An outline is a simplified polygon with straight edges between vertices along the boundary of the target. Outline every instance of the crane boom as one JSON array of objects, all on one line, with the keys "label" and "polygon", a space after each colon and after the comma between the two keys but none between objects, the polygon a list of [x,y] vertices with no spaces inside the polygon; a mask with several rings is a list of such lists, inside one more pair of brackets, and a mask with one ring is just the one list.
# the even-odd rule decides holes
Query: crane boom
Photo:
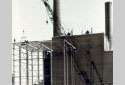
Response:
[{"label": "crane boom", "polygon": [[[42,0],[42,1],[44,4],[48,14],[50,20],[53,25],[54,20],[53,19],[53,11],[49,4],[48,0]],[[66,35],[66,31],[65,31],[64,27],[61,27],[63,26],[59,23],[60,26],[62,31],[63,31],[63,34]]]},{"label": "crane boom", "polygon": [[45,6],[49,17],[52,23],[53,23],[53,12],[48,2],[48,0],[42,0],[42,2],[43,2]]}]

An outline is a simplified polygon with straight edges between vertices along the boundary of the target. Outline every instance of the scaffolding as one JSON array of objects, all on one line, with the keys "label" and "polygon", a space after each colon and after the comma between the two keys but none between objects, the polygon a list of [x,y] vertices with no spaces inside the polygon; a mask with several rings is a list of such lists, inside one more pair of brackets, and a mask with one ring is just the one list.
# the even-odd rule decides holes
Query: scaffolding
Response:
[{"label": "scaffolding", "polygon": [[44,80],[43,75],[44,75],[43,68],[43,63],[44,57],[42,56],[44,56],[43,52],[46,51],[44,50],[52,52],[52,50],[42,42],[37,41],[33,41],[15,42],[14,40],[13,47],[13,51],[12,51],[13,56],[12,60],[13,62],[12,69],[13,67],[12,72],[12,84],[15,85],[43,85],[44,81],[42,80]]}]

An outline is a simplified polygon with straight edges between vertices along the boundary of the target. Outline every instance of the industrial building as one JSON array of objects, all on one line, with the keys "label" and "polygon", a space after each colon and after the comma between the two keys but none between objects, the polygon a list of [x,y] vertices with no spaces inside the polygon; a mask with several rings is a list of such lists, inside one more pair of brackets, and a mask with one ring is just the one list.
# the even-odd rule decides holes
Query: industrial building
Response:
[{"label": "industrial building", "polygon": [[113,59],[112,40],[111,19],[111,13],[110,15],[111,9],[111,2],[106,2],[105,5],[105,33],[92,33],[86,32],[85,34],[79,35],[72,35],[69,33],[65,34],[61,32],[62,28],[60,22],[60,17],[59,0],[54,0],[54,4],[53,13],[47,2],[47,0],[43,0],[45,5],[46,6],[49,13],[53,15],[54,16],[50,16],[50,18],[53,17],[53,36],[52,40],[42,41],[31,41],[25,40],[21,42],[16,42],[14,39],[13,48],[13,70],[12,81],[13,85],[113,85]]}]

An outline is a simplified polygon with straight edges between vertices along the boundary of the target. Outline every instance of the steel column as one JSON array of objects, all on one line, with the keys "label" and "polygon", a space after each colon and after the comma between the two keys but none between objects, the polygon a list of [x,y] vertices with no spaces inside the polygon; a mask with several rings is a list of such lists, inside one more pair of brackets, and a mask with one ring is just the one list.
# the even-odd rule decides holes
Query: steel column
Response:
[{"label": "steel column", "polygon": [[65,40],[64,42],[64,85],[66,85],[66,60],[65,62],[66,58],[66,49]]},{"label": "steel column", "polygon": [[73,71],[73,85],[75,85],[75,70],[74,57],[75,57],[74,52],[75,52],[73,48],[72,49],[72,59]]},{"label": "steel column", "polygon": [[28,46],[26,42],[26,85],[29,85],[29,68],[28,63],[29,65],[28,61],[29,57],[28,59],[29,55],[28,57]]},{"label": "steel column", "polygon": [[45,77],[44,72],[44,49],[42,44],[41,47],[42,45],[42,50],[43,62],[43,85],[44,85],[44,75]]},{"label": "steel column", "polygon": [[32,85],[33,85],[33,52],[31,50],[31,61],[32,73]]},{"label": "steel column", "polygon": [[73,59],[72,52],[72,48],[70,48],[71,52],[70,59],[71,57],[71,85],[73,85],[73,80],[74,76],[72,75],[74,75],[73,70]]},{"label": "steel column", "polygon": [[19,46],[19,85],[21,85],[21,46]]},{"label": "steel column", "polygon": [[15,42],[14,40],[13,47],[13,73],[12,80],[13,78],[12,84],[15,85]]},{"label": "steel column", "polygon": [[69,74],[69,69],[68,71],[69,67],[68,69],[69,65],[68,67],[69,63],[68,65],[69,61],[68,63],[69,59],[68,60],[69,56],[67,54],[67,47],[66,49],[66,55],[67,61],[66,59],[67,63],[67,85],[68,85],[69,81],[68,82],[69,77],[68,72]]},{"label": "steel column", "polygon": [[40,80],[39,75],[39,46],[38,48],[37,54],[38,62],[37,60],[38,64],[38,85],[40,81],[39,78]]}]

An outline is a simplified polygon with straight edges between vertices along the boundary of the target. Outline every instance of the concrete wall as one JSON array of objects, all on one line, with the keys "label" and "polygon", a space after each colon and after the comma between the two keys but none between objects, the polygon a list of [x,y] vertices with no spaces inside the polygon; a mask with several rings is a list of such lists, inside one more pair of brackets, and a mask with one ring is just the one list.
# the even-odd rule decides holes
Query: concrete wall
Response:
[{"label": "concrete wall", "polygon": [[[90,63],[87,58],[90,57],[91,57],[91,59],[95,62],[98,72],[103,80],[103,73],[104,73],[103,69],[105,68],[103,66],[104,62],[103,64],[104,50],[104,34],[100,33],[98,34],[81,35],[70,36],[54,37],[52,40],[53,55],[52,60],[52,85],[64,85],[64,63],[63,46],[63,40],[65,39],[69,41],[73,45],[76,47],[76,53],[75,58],[78,63],[79,61],[80,69],[87,71],[87,74],[90,80],[91,79],[93,81],[94,85],[100,85],[97,75],[95,71]],[[75,74],[75,85],[87,85],[83,83],[85,83],[84,78],[83,80],[81,76],[80,76],[83,81],[82,83],[81,81],[78,74],[80,74],[76,71],[74,72]],[[72,85],[71,80],[71,72],[69,72],[69,81],[68,85]],[[76,65],[75,68],[77,68]]]},{"label": "concrete wall", "polygon": [[113,51],[105,51],[104,53],[104,57],[103,61],[104,59],[103,64],[104,66],[103,71],[103,75],[105,76],[103,76],[105,83],[112,83],[113,81]]}]

